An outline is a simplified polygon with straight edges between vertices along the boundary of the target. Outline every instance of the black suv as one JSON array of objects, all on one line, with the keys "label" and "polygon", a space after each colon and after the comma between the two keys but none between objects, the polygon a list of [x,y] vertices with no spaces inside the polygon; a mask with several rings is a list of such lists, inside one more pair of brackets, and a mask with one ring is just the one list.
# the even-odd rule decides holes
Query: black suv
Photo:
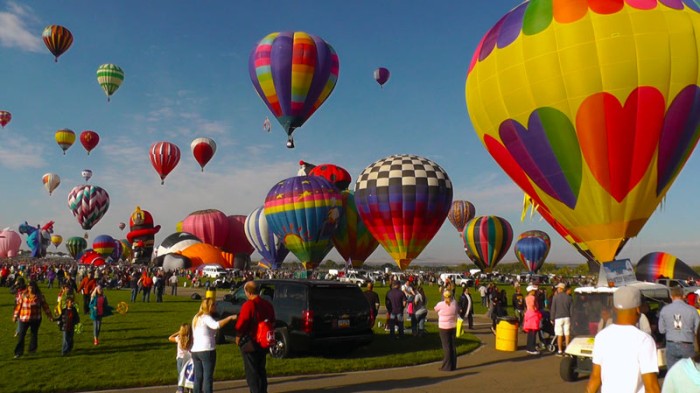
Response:
[{"label": "black suv", "polygon": [[[294,352],[304,352],[318,350],[339,354],[346,353],[359,346],[368,344],[374,339],[371,327],[369,305],[360,288],[355,284],[330,281],[308,280],[257,280],[260,290],[260,296],[273,304],[276,317],[275,335],[278,343],[269,350],[273,357],[283,358]],[[225,296],[223,301],[216,301],[216,312],[215,319],[221,319],[233,314],[238,314],[243,303],[247,300],[242,285],[231,294]],[[222,328],[218,340],[235,336],[235,324],[231,323]]]}]

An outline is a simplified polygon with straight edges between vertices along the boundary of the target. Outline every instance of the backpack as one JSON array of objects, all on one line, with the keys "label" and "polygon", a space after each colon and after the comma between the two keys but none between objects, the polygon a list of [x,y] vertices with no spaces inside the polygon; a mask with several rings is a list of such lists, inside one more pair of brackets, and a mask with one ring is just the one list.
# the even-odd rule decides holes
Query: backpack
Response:
[{"label": "backpack", "polygon": [[265,319],[265,320],[258,322],[257,329],[256,338],[255,340],[259,345],[262,349],[268,349],[276,343],[274,331],[274,325],[269,319]]}]

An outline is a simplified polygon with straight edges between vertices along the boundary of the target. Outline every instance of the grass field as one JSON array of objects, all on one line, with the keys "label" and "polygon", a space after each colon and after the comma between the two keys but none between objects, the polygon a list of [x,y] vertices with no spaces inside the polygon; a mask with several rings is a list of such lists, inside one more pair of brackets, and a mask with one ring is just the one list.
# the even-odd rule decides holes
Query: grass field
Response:
[{"label": "grass field", "polygon": [[[84,332],[75,335],[75,351],[68,357],[61,357],[61,333],[56,324],[44,318],[39,333],[39,348],[35,354],[27,354],[29,339],[25,344],[25,355],[16,361],[12,357],[17,340],[13,337],[15,326],[11,320],[14,298],[7,288],[0,288],[0,309],[3,315],[0,320],[0,365],[4,378],[0,378],[0,392],[61,392],[172,384],[176,383],[175,359],[176,347],[166,340],[184,322],[189,322],[201,303],[184,296],[175,297],[166,295],[163,303],[155,303],[152,295],[150,303],[137,302],[129,305],[128,313],[104,318],[99,347],[92,344],[92,323],[88,315],[80,314]],[[422,338],[408,336],[402,341],[390,340],[382,328],[375,328],[375,340],[370,346],[360,348],[346,356],[329,358],[317,355],[286,359],[268,359],[268,374],[272,376],[338,372],[403,366],[441,360],[442,353],[435,320],[425,324],[429,334]],[[244,377],[243,367],[238,350],[233,343],[217,346],[216,380],[239,379]],[[480,343],[474,336],[466,334],[458,338],[458,353],[463,354],[476,348]],[[106,294],[112,307],[121,301],[129,302],[130,290],[107,290]],[[438,286],[425,286],[430,309],[439,301]],[[57,289],[45,289],[45,284],[40,284],[41,288],[51,307],[55,305]],[[478,294],[474,295],[475,311],[482,313]],[[377,291],[383,301],[387,288],[378,287]],[[82,303],[81,297],[77,305],[80,310]]]}]

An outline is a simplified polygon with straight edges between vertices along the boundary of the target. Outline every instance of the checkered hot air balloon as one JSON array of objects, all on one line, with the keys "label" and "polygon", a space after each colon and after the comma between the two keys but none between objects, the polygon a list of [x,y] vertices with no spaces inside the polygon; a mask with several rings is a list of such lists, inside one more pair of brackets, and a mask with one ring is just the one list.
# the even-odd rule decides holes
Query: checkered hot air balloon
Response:
[{"label": "checkered hot air balloon", "polygon": [[71,211],[76,218],[78,222],[84,230],[90,230],[104,215],[108,211],[110,201],[108,193],[99,186],[87,185],[80,185],[73,188],[68,195],[68,205]]},{"label": "checkered hot air balloon", "polygon": [[150,149],[150,159],[153,167],[159,175],[161,179],[161,185],[163,185],[166,177],[177,165],[180,159],[180,150],[175,144],[164,141],[153,143]]}]

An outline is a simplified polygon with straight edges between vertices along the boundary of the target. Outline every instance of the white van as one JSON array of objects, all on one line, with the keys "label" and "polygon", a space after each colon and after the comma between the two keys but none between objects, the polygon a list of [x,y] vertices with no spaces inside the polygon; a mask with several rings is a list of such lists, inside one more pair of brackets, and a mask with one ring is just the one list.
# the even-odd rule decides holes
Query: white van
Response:
[{"label": "white van", "polygon": [[206,266],[202,268],[202,276],[204,277],[217,278],[226,276],[227,273],[225,269],[219,266]]}]

